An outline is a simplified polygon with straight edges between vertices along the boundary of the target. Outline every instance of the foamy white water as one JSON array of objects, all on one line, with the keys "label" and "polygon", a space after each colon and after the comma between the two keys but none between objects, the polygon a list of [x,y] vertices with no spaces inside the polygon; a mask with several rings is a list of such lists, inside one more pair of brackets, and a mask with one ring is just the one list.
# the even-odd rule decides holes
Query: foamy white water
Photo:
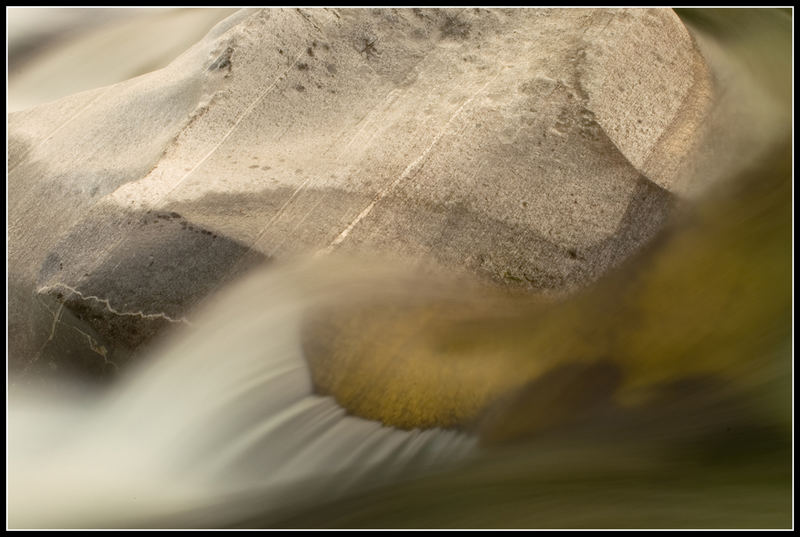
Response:
[{"label": "foamy white water", "polygon": [[192,327],[100,399],[59,400],[38,392],[11,400],[9,418],[9,527],[97,527],[222,526],[338,498],[354,491],[444,467],[469,455],[477,446],[473,437],[444,430],[404,431],[347,415],[331,398],[314,395],[300,343],[301,317],[308,308],[322,301],[351,293],[359,278],[308,267],[257,273],[222,294],[222,298],[194,318]]}]

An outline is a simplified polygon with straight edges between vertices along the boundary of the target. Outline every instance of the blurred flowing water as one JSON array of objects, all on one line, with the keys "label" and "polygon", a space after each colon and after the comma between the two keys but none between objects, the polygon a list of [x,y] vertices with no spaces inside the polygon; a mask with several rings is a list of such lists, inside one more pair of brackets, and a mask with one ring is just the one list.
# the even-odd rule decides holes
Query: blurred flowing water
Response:
[{"label": "blurred flowing water", "polygon": [[[221,293],[181,332],[106,392],[70,385],[60,392],[17,393],[9,408],[9,527],[788,527],[792,526],[792,265],[791,40],[792,13],[781,10],[679,10],[697,37],[727,63],[717,67],[762,98],[745,106],[762,120],[757,140],[714,149],[716,157],[698,163],[695,173],[719,173],[730,181],[705,196],[639,259],[560,309],[547,310],[548,322],[522,308],[494,312],[494,321],[468,325],[451,352],[466,354],[487,333],[492,346],[525,358],[533,326],[546,326],[562,353],[583,353],[588,345],[578,327],[594,324],[620,336],[603,349],[627,381],[652,399],[627,411],[603,408],[567,428],[536,429],[542,423],[568,423],[573,408],[557,393],[549,399],[527,394],[511,401],[486,428],[402,430],[348,414],[333,398],[316,395],[304,352],[303,330],[308,316],[321,311],[346,328],[349,304],[375,296],[379,310],[394,296],[415,296],[457,304],[467,294],[477,303],[495,304],[478,290],[383,266],[318,260],[275,267],[253,274]],[[414,355],[431,341],[411,336],[400,349]],[[522,376],[524,361],[489,363]],[[584,374],[577,390],[591,391]],[[732,123],[729,128],[747,131],[748,124]]]},{"label": "blurred flowing water", "polygon": [[310,306],[353,291],[355,270],[343,277],[331,277],[314,266],[296,265],[254,274],[231,289],[173,343],[108,391],[87,396],[88,387],[76,386],[73,391],[29,393],[10,407],[10,523],[12,527],[216,526],[237,522],[244,514],[270,513],[339,497],[346,492],[416,475],[423,470],[447,466],[469,455],[477,447],[474,438],[462,433],[435,429],[403,431],[349,415],[329,397],[314,396],[299,337],[302,317]]}]

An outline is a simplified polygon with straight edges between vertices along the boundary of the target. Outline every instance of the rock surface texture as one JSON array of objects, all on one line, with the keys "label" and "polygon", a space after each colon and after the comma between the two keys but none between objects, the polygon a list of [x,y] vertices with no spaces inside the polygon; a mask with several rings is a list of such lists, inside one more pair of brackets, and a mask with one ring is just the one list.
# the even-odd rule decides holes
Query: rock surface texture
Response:
[{"label": "rock surface texture", "polygon": [[72,369],[109,373],[162,328],[183,322],[188,311],[222,283],[254,263],[312,253],[388,253],[410,259],[430,260],[448,270],[469,272],[507,286],[562,293],[587,285],[629,256],[657,232],[684,191],[675,174],[710,102],[713,81],[692,37],[672,10],[486,9],[435,10],[273,9],[240,11],[216,26],[206,37],[163,70],[9,115],[9,353],[12,373]]}]

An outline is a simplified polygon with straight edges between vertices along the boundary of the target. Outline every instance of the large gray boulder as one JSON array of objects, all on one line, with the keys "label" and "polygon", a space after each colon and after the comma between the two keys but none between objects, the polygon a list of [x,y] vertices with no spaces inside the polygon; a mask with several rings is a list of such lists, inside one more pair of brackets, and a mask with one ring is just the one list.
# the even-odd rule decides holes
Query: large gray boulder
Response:
[{"label": "large gray boulder", "polygon": [[592,282],[646,243],[659,229],[686,186],[675,180],[681,148],[690,146],[710,103],[712,80],[692,37],[672,10],[509,9],[412,10],[286,9],[241,11],[221,23],[167,68],[124,82],[9,115],[9,348],[11,371],[92,370],[102,375],[114,370],[164,328],[187,322],[186,315],[215,289],[255,263],[313,253],[390,254],[480,276],[503,285],[563,294]]}]

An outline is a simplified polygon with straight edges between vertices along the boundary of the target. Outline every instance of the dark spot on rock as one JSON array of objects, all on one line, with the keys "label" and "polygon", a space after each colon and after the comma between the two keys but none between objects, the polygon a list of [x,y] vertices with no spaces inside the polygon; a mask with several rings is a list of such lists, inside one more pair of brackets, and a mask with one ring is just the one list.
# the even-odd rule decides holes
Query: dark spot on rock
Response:
[{"label": "dark spot on rock", "polygon": [[577,253],[576,249],[569,249],[568,252],[569,257],[573,259],[577,258]]},{"label": "dark spot on rock", "polygon": [[180,218],[180,215],[178,213],[174,212],[169,212],[170,216],[174,219],[176,218]]},{"label": "dark spot on rock", "polygon": [[63,300],[63,294],[59,292],[56,295],[56,299],[60,301]]},{"label": "dark spot on rock", "polygon": [[327,62],[326,67],[327,71],[332,74],[335,74],[337,71],[335,65],[328,63]]},{"label": "dark spot on rock", "polygon": [[323,48],[327,51],[328,50],[330,50],[330,48],[328,44],[322,44]]},{"label": "dark spot on rock", "polygon": [[271,169],[270,166],[266,166],[266,165],[261,167],[262,170],[266,171]]},{"label": "dark spot on rock", "polygon": [[209,68],[209,70],[222,70],[227,68],[230,72],[231,64],[231,57],[234,51],[233,47],[227,47],[227,49],[213,62]]},{"label": "dark spot on rock", "polygon": [[315,48],[317,47],[317,43],[316,41],[312,41],[312,47],[316,47]]},{"label": "dark spot on rock", "polygon": [[443,36],[462,39],[468,37],[470,27],[466,22],[459,19],[458,15],[454,15],[446,14],[444,22],[440,28]]},{"label": "dark spot on rock", "polygon": [[363,47],[358,51],[362,54],[365,54],[368,59],[374,56],[379,56],[378,51],[375,46],[377,39],[373,39],[371,40],[367,39],[363,39]]},{"label": "dark spot on rock", "polygon": [[299,84],[295,86],[295,89],[300,92],[301,92],[305,91],[305,87],[302,85]]},{"label": "dark spot on rock", "polygon": [[308,47],[306,51],[309,56],[313,57],[314,55],[313,49],[310,47]]},{"label": "dark spot on rock", "polygon": [[283,54],[283,50],[282,49],[278,49],[279,54]]},{"label": "dark spot on rock", "polygon": [[249,166],[249,168],[254,169],[254,168],[258,168],[259,166],[256,164]]},{"label": "dark spot on rock", "polygon": [[298,70],[305,71],[303,70],[308,70],[309,68],[308,64],[304,63],[299,63],[297,66]]}]

